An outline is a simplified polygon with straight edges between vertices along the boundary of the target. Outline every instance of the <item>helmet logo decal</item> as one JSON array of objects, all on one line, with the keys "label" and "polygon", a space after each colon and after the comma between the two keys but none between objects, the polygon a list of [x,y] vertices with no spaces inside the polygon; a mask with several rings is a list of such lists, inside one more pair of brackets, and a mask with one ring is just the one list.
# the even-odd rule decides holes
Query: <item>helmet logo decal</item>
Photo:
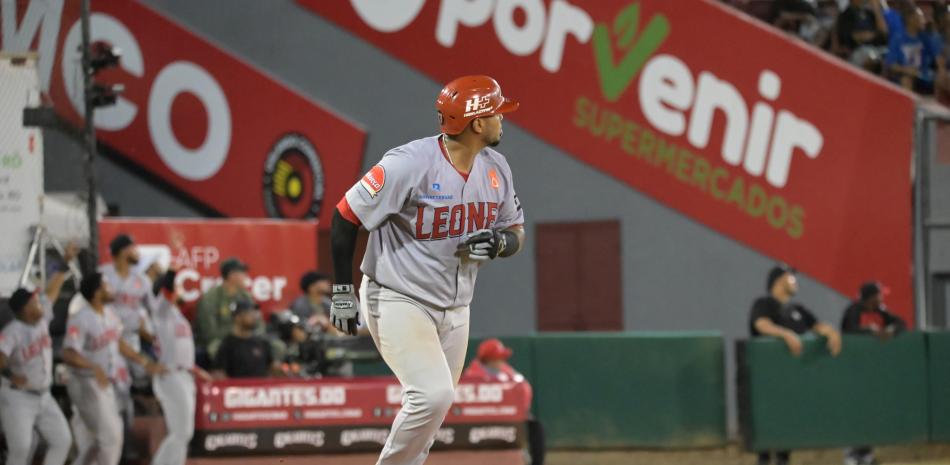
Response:
[{"label": "helmet logo decal", "polygon": [[465,111],[462,117],[468,117],[492,111],[491,104],[491,98],[490,94],[485,96],[475,96],[465,102]]}]

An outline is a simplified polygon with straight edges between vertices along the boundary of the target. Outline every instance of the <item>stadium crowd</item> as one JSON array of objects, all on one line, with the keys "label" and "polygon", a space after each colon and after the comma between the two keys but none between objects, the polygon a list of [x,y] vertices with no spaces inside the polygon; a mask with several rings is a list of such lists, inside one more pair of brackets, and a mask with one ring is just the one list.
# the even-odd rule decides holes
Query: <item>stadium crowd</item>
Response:
[{"label": "stadium crowd", "polygon": [[950,102],[950,72],[946,69],[950,54],[950,11],[946,0],[813,0],[724,0],[724,2],[745,11],[806,42],[869,72],[879,75],[905,88],[924,96],[931,96],[945,104]]}]

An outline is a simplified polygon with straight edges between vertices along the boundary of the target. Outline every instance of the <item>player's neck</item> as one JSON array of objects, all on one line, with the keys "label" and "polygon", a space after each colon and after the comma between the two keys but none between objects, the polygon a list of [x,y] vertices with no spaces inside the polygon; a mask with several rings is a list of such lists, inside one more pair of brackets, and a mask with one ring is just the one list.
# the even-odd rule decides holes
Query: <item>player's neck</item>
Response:
[{"label": "player's neck", "polygon": [[470,173],[474,164],[475,158],[481,150],[485,147],[483,143],[463,136],[453,139],[443,135],[441,139],[451,162],[458,171],[465,173]]},{"label": "player's neck", "polygon": [[129,273],[130,268],[130,264],[122,259],[118,261],[114,262],[113,266],[117,274],[121,277],[126,277]]},{"label": "player's neck", "polygon": [[104,313],[104,303],[100,302],[92,302],[94,303],[90,303],[90,307],[96,312],[100,314]]}]

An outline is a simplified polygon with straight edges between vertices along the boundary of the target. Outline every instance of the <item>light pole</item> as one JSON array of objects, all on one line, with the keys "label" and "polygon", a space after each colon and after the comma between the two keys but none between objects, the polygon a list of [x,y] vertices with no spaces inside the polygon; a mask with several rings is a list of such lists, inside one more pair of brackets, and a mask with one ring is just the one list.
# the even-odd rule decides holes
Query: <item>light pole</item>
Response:
[{"label": "light pole", "polygon": [[94,268],[98,263],[98,248],[99,236],[97,220],[96,179],[94,165],[95,155],[97,150],[95,133],[94,118],[95,105],[92,103],[95,86],[94,76],[95,72],[92,67],[92,59],[90,23],[90,0],[82,0],[81,13],[82,45],[82,65],[84,84],[84,119],[85,164],[84,168],[86,181],[87,197],[87,213],[89,225],[89,252]]}]

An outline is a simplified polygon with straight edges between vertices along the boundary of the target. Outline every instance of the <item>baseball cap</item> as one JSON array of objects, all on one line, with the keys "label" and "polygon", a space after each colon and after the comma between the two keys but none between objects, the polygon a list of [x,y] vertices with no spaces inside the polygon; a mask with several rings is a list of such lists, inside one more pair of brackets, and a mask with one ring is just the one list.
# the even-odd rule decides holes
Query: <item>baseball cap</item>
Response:
[{"label": "baseball cap", "polygon": [[889,294],[891,290],[877,281],[869,281],[861,285],[859,292],[860,301],[865,301],[872,297],[879,294],[885,296]]},{"label": "baseball cap", "polygon": [[769,272],[767,276],[767,283],[766,290],[770,292],[775,282],[785,274],[794,274],[798,271],[796,269],[784,263],[779,263],[772,267]]},{"label": "baseball cap", "polygon": [[130,235],[123,233],[114,237],[110,243],[110,251],[112,256],[116,256],[124,249],[132,245],[134,245],[134,241]]},{"label": "baseball cap", "polygon": [[290,340],[292,333],[292,329],[296,327],[306,330],[306,326],[303,320],[299,318],[296,314],[289,310],[282,310],[282,311],[271,313],[271,324],[276,328],[282,340]]},{"label": "baseball cap", "polygon": [[481,360],[498,360],[496,359],[506,360],[513,354],[512,350],[504,345],[498,338],[492,338],[482,342],[479,346],[477,352],[477,358]]},{"label": "baseball cap", "polygon": [[233,317],[248,311],[256,311],[259,307],[255,301],[247,299],[239,299],[231,303],[230,309]]},{"label": "baseball cap", "polygon": [[308,288],[315,283],[321,281],[331,281],[329,275],[316,271],[311,271],[304,274],[301,278],[300,283],[300,287],[302,292],[306,293]]},{"label": "baseball cap", "polygon": [[221,263],[220,268],[221,277],[225,278],[231,273],[237,271],[241,271],[248,272],[248,266],[237,257],[231,257],[226,259]]},{"label": "baseball cap", "polygon": [[8,303],[14,314],[19,314],[36,293],[23,288],[17,288],[9,299]]}]

